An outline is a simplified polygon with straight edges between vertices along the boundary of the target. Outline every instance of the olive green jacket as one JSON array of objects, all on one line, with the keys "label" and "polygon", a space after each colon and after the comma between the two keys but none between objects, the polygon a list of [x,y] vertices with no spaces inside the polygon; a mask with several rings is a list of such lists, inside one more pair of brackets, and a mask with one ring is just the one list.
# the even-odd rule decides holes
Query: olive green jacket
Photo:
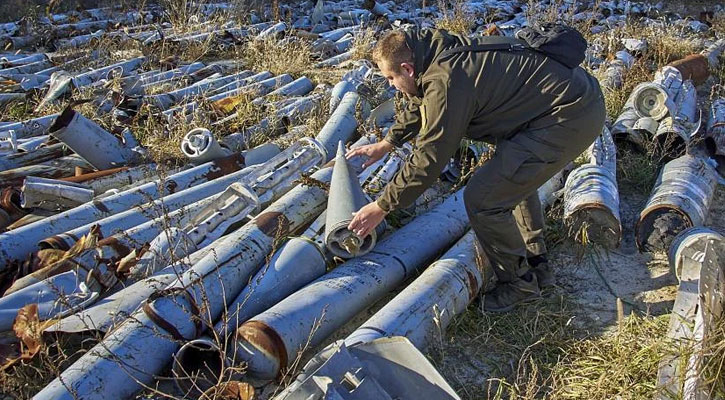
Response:
[{"label": "olive green jacket", "polygon": [[[473,52],[469,51],[438,57],[443,51],[457,46],[484,43],[488,40],[522,42],[512,38],[472,39],[452,34],[442,30],[420,30],[406,33],[406,41],[414,53],[414,63],[419,96],[409,98],[406,110],[398,116],[385,139],[398,147],[416,136],[416,149],[385,189],[376,203],[386,211],[409,206],[430,186],[435,182],[447,163],[457,150],[463,137],[495,144],[499,140],[509,138],[522,130],[540,129],[559,124],[578,115],[593,98],[602,96],[596,80],[579,67],[573,70],[533,50]],[[533,142],[530,145],[535,152],[537,143]]]}]

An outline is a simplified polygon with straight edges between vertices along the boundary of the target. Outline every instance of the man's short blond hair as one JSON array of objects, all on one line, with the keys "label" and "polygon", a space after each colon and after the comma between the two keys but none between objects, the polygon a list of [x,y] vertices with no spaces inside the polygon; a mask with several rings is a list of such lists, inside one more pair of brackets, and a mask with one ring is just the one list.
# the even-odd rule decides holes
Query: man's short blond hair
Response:
[{"label": "man's short blond hair", "polygon": [[381,61],[385,60],[395,72],[399,72],[401,63],[414,63],[414,54],[407,44],[405,38],[405,34],[399,30],[393,30],[383,35],[377,43],[372,53],[373,61],[379,66]]}]

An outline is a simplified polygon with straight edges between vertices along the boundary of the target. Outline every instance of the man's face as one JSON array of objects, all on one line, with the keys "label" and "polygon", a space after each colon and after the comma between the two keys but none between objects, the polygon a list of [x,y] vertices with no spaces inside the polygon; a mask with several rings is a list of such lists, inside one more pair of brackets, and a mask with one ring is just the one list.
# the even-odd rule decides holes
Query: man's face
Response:
[{"label": "man's face", "polygon": [[401,63],[398,70],[394,69],[387,60],[382,60],[379,65],[380,70],[382,75],[387,79],[390,84],[403,93],[410,96],[418,96],[418,89],[414,78],[415,72],[413,64],[409,63]]}]

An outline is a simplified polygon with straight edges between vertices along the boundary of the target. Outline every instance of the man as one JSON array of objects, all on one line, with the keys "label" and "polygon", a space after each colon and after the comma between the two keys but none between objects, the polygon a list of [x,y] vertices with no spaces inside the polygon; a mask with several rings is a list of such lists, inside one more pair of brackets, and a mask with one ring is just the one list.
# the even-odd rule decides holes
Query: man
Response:
[{"label": "man", "polygon": [[[537,189],[589,146],[602,131],[605,117],[604,99],[597,81],[580,67],[572,69],[543,54],[520,46],[523,42],[513,38],[473,39],[452,34],[442,30],[422,30],[413,32],[393,31],[383,35],[374,49],[373,58],[383,75],[409,99],[407,108],[398,118],[383,141],[350,151],[347,156],[366,155],[370,164],[417,135],[416,150],[376,201],[364,206],[354,217],[348,228],[361,237],[368,234],[394,209],[409,206],[435,181],[464,138],[485,141],[496,145],[496,154],[473,174],[464,190],[464,201],[471,225],[490,260],[498,280],[498,285],[484,296],[484,310],[502,312],[511,310],[517,303],[540,296],[540,288],[555,283],[547,263],[543,232],[543,220]],[[445,51],[461,46],[474,45],[492,40],[506,41],[516,45],[511,51]]]}]

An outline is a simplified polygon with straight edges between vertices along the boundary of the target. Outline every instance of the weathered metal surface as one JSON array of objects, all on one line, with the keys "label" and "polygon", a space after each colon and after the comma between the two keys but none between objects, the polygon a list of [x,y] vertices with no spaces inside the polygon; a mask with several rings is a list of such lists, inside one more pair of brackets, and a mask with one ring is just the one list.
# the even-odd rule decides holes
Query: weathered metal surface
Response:
[{"label": "weathered metal surface", "polygon": [[[265,207],[291,189],[302,175],[312,169],[321,165],[324,158],[318,145],[308,139],[299,142],[255,168],[246,176],[229,186],[226,190],[202,208],[197,207],[195,213],[187,209],[184,222],[179,224],[182,228],[178,230],[178,235],[174,236],[160,230],[164,224],[160,219],[153,235],[158,235],[136,265],[132,266],[128,272],[130,279],[135,280],[145,277],[168,264],[169,260],[182,259],[192,248],[204,248],[222,235],[231,225],[239,222],[253,212]],[[128,243],[128,231],[117,239]],[[188,243],[187,249],[172,242]]]},{"label": "weathered metal surface", "polygon": [[304,76],[301,77],[278,88],[263,96],[253,100],[251,104],[260,105],[267,101],[270,98],[277,97],[300,96],[306,95],[314,89],[314,85],[310,79]]},{"label": "weathered metal surface", "polygon": [[702,228],[692,228],[680,233],[670,249],[670,262],[678,271],[680,282],[668,330],[668,339],[678,344],[676,350],[664,356],[659,365],[657,378],[658,394],[654,397],[659,400],[681,399],[704,400],[709,398],[708,383],[703,377],[702,369],[707,350],[702,346],[712,333],[714,322],[722,318],[724,301],[725,281],[723,262],[725,255],[725,239],[716,232]]},{"label": "weathered metal surface", "polygon": [[195,128],[188,132],[184,137],[181,143],[181,149],[183,154],[190,159],[191,163],[198,164],[206,162],[229,155],[231,150],[221,147],[209,130],[205,128]]},{"label": "weathered metal surface", "polygon": [[91,188],[79,184],[44,178],[29,177],[25,179],[22,189],[22,197],[21,204],[23,208],[40,208],[53,211],[56,210],[63,210],[75,207],[81,204],[92,200],[94,196],[94,192]]},{"label": "weathered metal surface", "polygon": [[125,76],[137,69],[146,61],[146,57],[138,57],[132,59],[113,64],[77,75],[72,78],[72,83],[76,88],[80,88],[88,86],[101,79],[107,77],[113,70],[120,76]]},{"label": "weathered metal surface", "polygon": [[327,249],[333,254],[342,258],[347,259],[363,255],[373,249],[377,240],[376,232],[374,231],[364,237],[360,237],[353,232],[347,229],[354,213],[367,204],[369,200],[363,191],[356,174],[348,166],[345,156],[346,149],[340,141],[338,148],[331,182],[327,208],[324,240]]},{"label": "weathered metal surface", "polygon": [[717,175],[713,167],[704,160],[693,156],[687,155],[666,163],[658,177],[649,199],[644,209],[641,213],[635,229],[637,246],[642,251],[650,251],[655,250],[666,251],[675,235],[686,228],[703,225],[708,214],[717,182]]},{"label": "weathered metal surface", "polygon": [[59,179],[72,176],[76,167],[91,168],[87,162],[76,155],[69,155],[71,156],[60,157],[52,160],[37,164],[19,168],[4,171],[0,171],[0,188],[11,186],[16,187],[20,187],[27,176],[32,176],[55,179]]},{"label": "weathered metal surface", "polygon": [[[218,88],[233,82],[243,82],[243,79],[253,75],[252,71],[243,71],[232,75],[214,77],[213,75],[184,88],[178,89],[170,92],[144,97],[144,101],[156,107],[161,110],[166,110],[170,108],[174,105],[180,103],[193,96],[198,95],[210,90]],[[205,70],[203,68],[195,73],[197,73]]]},{"label": "weathered metal surface", "polygon": [[345,144],[357,127],[357,121],[355,117],[356,108],[359,101],[363,101],[356,92],[347,92],[344,96],[339,104],[319,133],[316,138],[326,149],[328,156],[328,161],[331,160],[336,152],[338,144],[341,140]]},{"label": "weathered metal surface", "polygon": [[[261,264],[277,238],[311,221],[324,208],[325,192],[321,187],[300,185],[294,188],[246,225],[222,239],[214,246],[215,251],[198,262],[165,291],[161,292],[93,349],[64,371],[61,376],[36,395],[36,399],[70,399],[79,394],[88,399],[123,398],[130,396],[142,388],[141,384],[148,383],[170,361],[173,354],[179,347],[179,339],[198,337],[205,329],[201,319],[213,321],[220,315],[226,304],[226,299],[234,299],[249,278]],[[329,168],[314,173],[311,178],[329,182],[331,172]],[[205,308],[202,313],[195,304],[201,304],[207,293],[212,295],[204,302]],[[120,366],[115,356],[120,356],[125,362]]]},{"label": "weathered metal surface", "polygon": [[406,336],[421,352],[443,335],[448,325],[454,317],[464,311],[477,295],[483,284],[482,271],[486,267],[478,263],[488,263],[485,255],[476,253],[475,243],[476,239],[475,234],[471,231],[460,240],[437,261],[430,265],[419,277],[344,340],[347,346],[370,342],[381,337]]},{"label": "weathered metal surface", "polygon": [[570,235],[580,242],[601,244],[609,248],[616,248],[621,241],[622,231],[619,209],[619,196],[616,175],[616,147],[609,131],[605,126],[602,133],[589,148],[590,161],[572,171],[567,179],[564,191],[564,219],[569,229]]},{"label": "weathered metal surface", "polygon": [[[437,253],[463,234],[468,222],[466,217],[460,191],[442,204],[423,215],[380,242],[373,251],[361,257],[350,260],[239,327],[235,336],[236,361],[247,363],[247,375],[254,379],[267,380],[274,379],[282,369],[287,367],[286,360],[295,358],[298,352],[306,343],[315,346],[351,317],[411,276]],[[434,240],[420,241],[421,230],[438,232]],[[261,324],[268,328],[260,329]]]},{"label": "weathered metal surface", "polygon": [[725,177],[725,98],[721,98],[712,100],[710,108],[710,112],[705,134],[704,142],[708,155],[716,161],[717,165],[717,170],[722,177]]},{"label": "weathered metal surface", "polygon": [[666,66],[656,72],[654,80],[650,83],[641,84],[635,88],[632,95],[633,99],[633,108],[639,117],[650,117],[659,121],[669,114],[676,115],[673,111],[675,108],[674,101],[682,85],[683,81],[682,75],[678,69],[670,66]]},{"label": "weathered metal surface", "polygon": [[58,143],[40,147],[33,152],[23,153],[16,153],[5,155],[4,157],[0,157],[0,171],[8,170],[25,167],[51,160],[70,154],[70,150],[62,143]]},{"label": "weathered metal surface", "polygon": [[140,158],[140,154],[111,134],[92,121],[70,108],[66,108],[50,128],[50,134],[62,142],[87,161],[95,168],[99,170],[122,166],[132,165],[138,162]]},{"label": "weathered metal surface", "polygon": [[425,393],[424,398],[434,400],[459,400],[460,398],[424,355],[404,337],[383,338],[354,346],[347,346],[341,341],[332,344],[324,349],[305,365],[303,370],[289,388],[273,398],[277,400],[317,400],[328,399],[345,400],[368,399],[391,400],[415,400],[421,398],[421,393]]},{"label": "weathered metal surface", "polygon": [[91,202],[53,216],[49,218],[0,235],[0,270],[4,269],[13,260],[24,259],[31,252],[37,249],[38,242],[53,235],[61,233],[126,210],[137,205],[146,203],[150,200],[209,181],[241,169],[244,165],[244,160],[234,155],[229,158],[219,160],[201,165],[172,175],[161,181],[154,181],[108,197]]},{"label": "weathered metal surface", "polygon": [[55,120],[60,114],[53,114],[46,116],[32,119],[25,121],[2,126],[0,127],[0,131],[8,131],[13,130],[18,139],[25,138],[47,134],[48,130]]}]

